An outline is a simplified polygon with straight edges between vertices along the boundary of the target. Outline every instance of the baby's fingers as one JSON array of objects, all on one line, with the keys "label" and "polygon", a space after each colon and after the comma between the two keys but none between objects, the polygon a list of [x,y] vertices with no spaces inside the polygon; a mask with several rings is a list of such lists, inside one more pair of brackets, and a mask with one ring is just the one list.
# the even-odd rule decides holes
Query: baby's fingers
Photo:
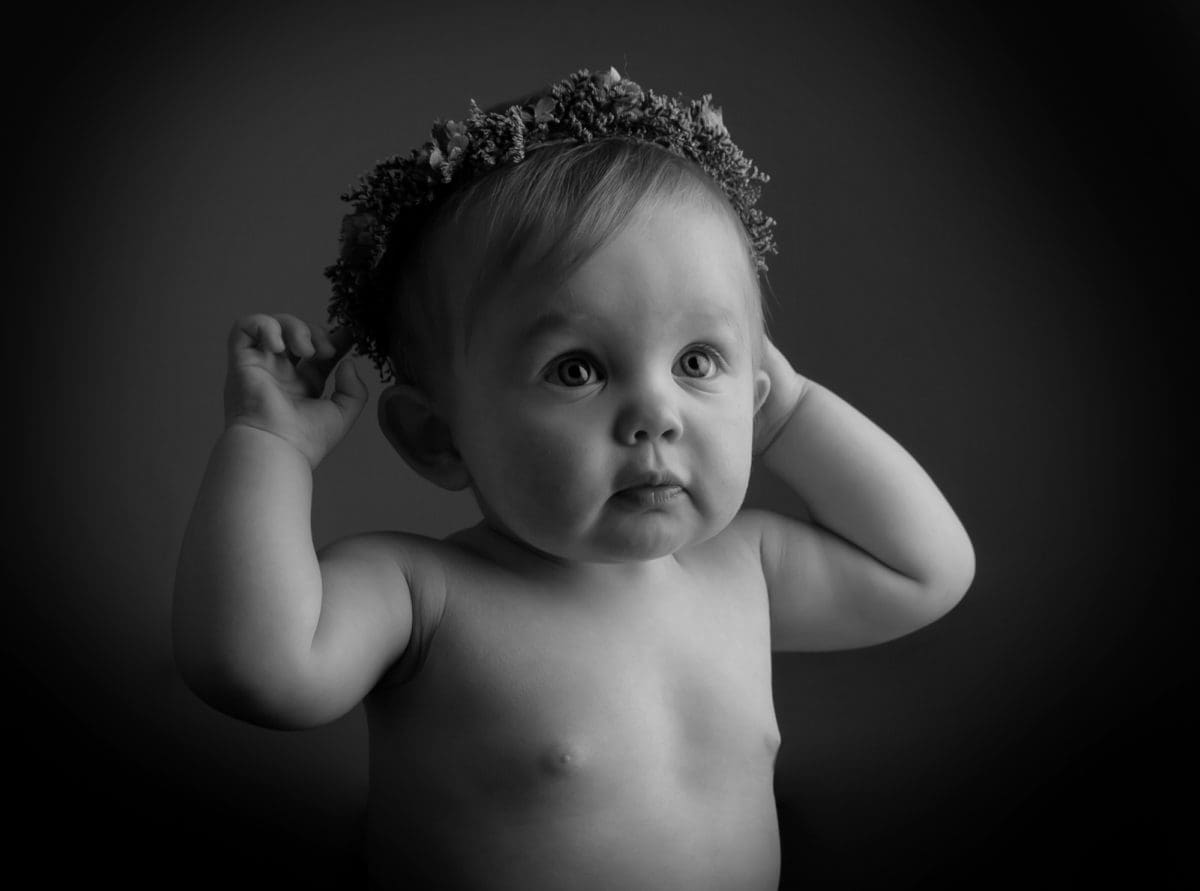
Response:
[{"label": "baby's fingers", "polygon": [[290,314],[277,314],[276,318],[281,325],[283,339],[290,354],[298,359],[306,359],[316,354],[312,333],[307,323]]},{"label": "baby's fingers", "polygon": [[264,314],[254,314],[240,319],[234,324],[228,339],[228,346],[231,359],[247,349],[260,349],[269,353],[282,353],[285,349],[281,325],[274,317]]},{"label": "baby's fingers", "polygon": [[292,315],[284,313],[272,315],[260,313],[244,317],[236,322],[230,334],[228,344],[231,357],[248,349],[257,349],[269,354],[284,355],[294,363],[304,359],[317,357],[334,359],[338,350],[325,331],[319,328],[311,328],[302,320]]},{"label": "baby's fingers", "polygon": [[310,388],[323,392],[325,381],[341,359],[348,353],[353,344],[352,337],[345,329],[336,329],[331,332],[321,327],[311,329],[316,350],[315,355],[306,359],[297,366],[297,370],[309,384]]}]

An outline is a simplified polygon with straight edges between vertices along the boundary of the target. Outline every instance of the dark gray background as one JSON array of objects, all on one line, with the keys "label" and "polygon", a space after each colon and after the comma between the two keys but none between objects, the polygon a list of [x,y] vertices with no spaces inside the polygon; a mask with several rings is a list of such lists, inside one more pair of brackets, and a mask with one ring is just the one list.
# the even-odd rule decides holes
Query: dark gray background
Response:
[{"label": "dark gray background", "polygon": [[[943,621],[895,643],[847,653],[776,657],[775,695],[784,741],[776,781],[784,841],[784,884],[819,888],[932,887],[1107,876],[1164,883],[1182,855],[1183,830],[1163,808],[1187,793],[1182,711],[1195,705],[1184,643],[1196,575],[1187,557],[1191,467],[1182,427],[1195,402],[1189,379],[1192,335],[1174,308],[1194,298],[1197,14],[1182,2],[1111,3],[1076,14],[1057,4],[780,2],[541,5],[533,3],[198,4],[61,14],[47,8],[10,33],[8,142],[17,159],[9,204],[11,433],[5,674],[9,682],[10,860],[58,878],[111,875],[130,885],[235,876],[333,888],[356,873],[354,842],[367,779],[362,710],[317,731],[284,733],[247,726],[204,707],[174,677],[168,633],[174,561],[208,451],[220,430],[224,337],[234,318],[249,311],[290,311],[321,322],[343,206],[337,195],[375,161],[423,142],[434,117],[462,119],[470,97],[485,105],[585,68],[611,66],[657,92],[712,93],[736,141],[772,178],[761,203],[779,221],[770,277],[774,336],[800,370],[838,392],[893,434],[933,474],[975,540],[979,574],[964,602]],[[318,473],[313,526],[318,542],[373,527],[442,534],[474,520],[470,500],[432,489],[392,455],[373,422],[372,407]],[[780,505],[769,480],[755,479],[752,501]]]}]

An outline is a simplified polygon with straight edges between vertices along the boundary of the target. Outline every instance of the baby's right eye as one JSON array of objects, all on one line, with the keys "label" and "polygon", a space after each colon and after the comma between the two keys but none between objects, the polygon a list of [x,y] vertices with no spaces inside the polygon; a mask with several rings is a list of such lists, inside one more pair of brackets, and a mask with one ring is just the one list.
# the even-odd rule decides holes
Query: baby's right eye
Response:
[{"label": "baby's right eye", "polygon": [[588,358],[576,355],[565,357],[555,362],[548,370],[545,376],[546,381],[567,387],[581,387],[595,382],[600,377],[598,369]]}]

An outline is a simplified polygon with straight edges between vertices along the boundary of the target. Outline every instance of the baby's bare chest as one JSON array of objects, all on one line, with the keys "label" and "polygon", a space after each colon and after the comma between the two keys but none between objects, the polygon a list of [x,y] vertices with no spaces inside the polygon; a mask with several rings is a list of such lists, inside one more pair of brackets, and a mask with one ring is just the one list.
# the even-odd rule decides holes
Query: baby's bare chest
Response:
[{"label": "baby's bare chest", "polygon": [[628,778],[656,777],[667,783],[717,784],[731,764],[771,768],[778,733],[771,699],[768,607],[761,575],[735,568],[685,576],[654,588],[566,593],[498,580],[486,588],[449,592],[445,610],[419,674],[386,698],[396,715],[378,715],[385,700],[379,696],[373,729],[395,724],[400,742],[422,727],[422,748],[477,766],[460,775],[463,781],[508,788],[513,794],[563,779],[585,786],[591,777],[608,784]]},{"label": "baby's bare chest", "polygon": [[778,732],[771,697],[767,599],[760,577],[725,568],[677,586],[615,592],[607,599],[498,584],[486,590],[451,592],[422,668],[409,682],[379,691],[369,703],[371,739],[372,852],[382,874],[458,876],[448,887],[553,887],[549,873],[541,886],[530,878],[540,869],[601,877],[596,887],[773,887],[778,852],[772,783]]}]

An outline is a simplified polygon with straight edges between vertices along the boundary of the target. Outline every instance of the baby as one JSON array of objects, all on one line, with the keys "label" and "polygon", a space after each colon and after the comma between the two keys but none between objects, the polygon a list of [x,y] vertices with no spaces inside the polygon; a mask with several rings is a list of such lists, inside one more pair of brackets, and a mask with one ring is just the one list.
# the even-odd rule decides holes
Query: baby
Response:
[{"label": "baby", "polygon": [[[780,739],[771,697],[771,651],[857,648],[896,638],[934,621],[958,603],[974,577],[974,552],[962,525],[927,474],[902,447],[839,397],[797,373],[765,334],[758,277],[773,221],[752,208],[760,175],[738,152],[708,96],[688,109],[619,77],[583,71],[520,104],[443,125],[412,159],[384,162],[358,192],[334,278],[338,326],[332,332],[289,315],[248,315],[230,332],[225,429],[215,446],[183,544],[174,593],[178,667],[193,690],[219,710],[268,727],[303,728],[333,721],[364,700],[371,748],[366,860],[373,887],[474,889],[773,889],[779,884],[779,842],[772,774]],[[361,413],[368,391],[344,353],[355,345],[395,378],[378,400],[381,429],[408,464],[440,488],[472,490],[483,520],[442,540],[401,532],[360,533],[315,550],[310,523],[312,473]],[[808,507],[805,520],[741,508],[755,456]]]}]

